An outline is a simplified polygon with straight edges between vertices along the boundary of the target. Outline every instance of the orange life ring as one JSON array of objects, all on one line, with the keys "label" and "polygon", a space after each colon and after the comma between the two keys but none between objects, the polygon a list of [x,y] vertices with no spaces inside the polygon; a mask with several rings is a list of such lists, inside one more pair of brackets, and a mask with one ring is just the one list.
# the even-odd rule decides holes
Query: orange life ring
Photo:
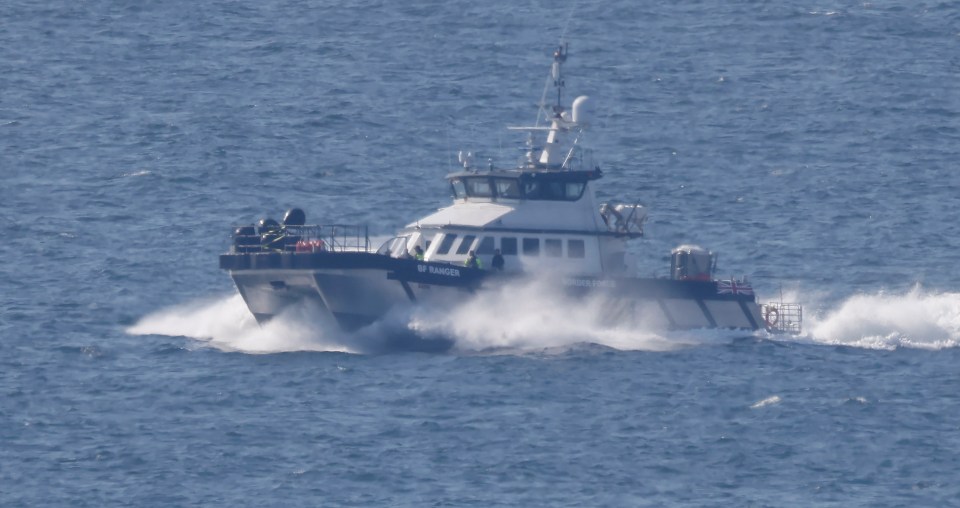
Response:
[{"label": "orange life ring", "polygon": [[777,308],[768,306],[764,310],[764,320],[768,327],[771,328],[775,327],[779,321],[779,312]]}]

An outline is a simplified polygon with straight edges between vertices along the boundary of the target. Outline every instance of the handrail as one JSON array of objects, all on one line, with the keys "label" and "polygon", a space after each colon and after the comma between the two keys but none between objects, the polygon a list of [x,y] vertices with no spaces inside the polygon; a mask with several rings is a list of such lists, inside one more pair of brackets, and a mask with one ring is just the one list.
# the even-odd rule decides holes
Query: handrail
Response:
[{"label": "handrail", "polygon": [[331,251],[336,252],[370,252],[371,247],[367,225],[332,224],[318,225],[256,227],[251,225],[235,227],[231,249],[231,253],[280,252],[284,251],[301,252]]}]

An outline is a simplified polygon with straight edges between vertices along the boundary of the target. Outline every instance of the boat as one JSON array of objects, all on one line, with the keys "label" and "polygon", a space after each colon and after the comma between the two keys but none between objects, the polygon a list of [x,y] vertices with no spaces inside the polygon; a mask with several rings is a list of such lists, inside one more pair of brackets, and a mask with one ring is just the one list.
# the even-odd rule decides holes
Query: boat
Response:
[{"label": "boat", "polygon": [[535,125],[508,128],[526,135],[525,151],[514,167],[496,168],[491,160],[478,166],[472,153],[459,152],[457,169],[446,176],[452,196],[452,204],[406,225],[395,236],[375,247],[366,226],[347,224],[306,224],[304,211],[291,208],[280,222],[264,219],[256,225],[235,227],[229,252],[219,256],[220,269],[228,271],[245,303],[257,321],[264,324],[292,306],[305,302],[346,331],[354,331],[377,322],[397,307],[449,305],[467,301],[476,294],[531,280],[574,297],[599,295],[615,303],[620,316],[643,315],[670,330],[709,328],[800,333],[803,309],[797,304],[780,302],[760,304],[747,277],[716,279],[717,254],[697,245],[681,245],[671,251],[669,276],[639,276],[628,243],[643,238],[648,209],[636,201],[598,203],[593,187],[605,176],[582,141],[588,125],[589,96],[581,95],[564,107],[565,78],[562,71],[570,48],[564,43],[555,49],[544,96],[556,99],[549,104],[541,100]]}]

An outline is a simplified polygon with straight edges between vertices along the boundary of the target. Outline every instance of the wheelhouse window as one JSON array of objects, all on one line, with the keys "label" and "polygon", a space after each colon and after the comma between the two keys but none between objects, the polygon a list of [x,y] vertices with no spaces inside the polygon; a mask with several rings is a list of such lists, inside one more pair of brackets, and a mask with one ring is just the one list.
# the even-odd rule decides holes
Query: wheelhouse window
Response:
[{"label": "wheelhouse window", "polygon": [[464,184],[462,180],[458,179],[451,179],[451,185],[452,189],[455,199],[462,199],[466,197],[466,189]]},{"label": "wheelhouse window", "polygon": [[527,199],[541,199],[540,194],[540,186],[539,182],[524,182],[522,187],[523,189],[523,196]]},{"label": "wheelhouse window", "polygon": [[520,191],[519,182],[517,179],[509,178],[495,178],[494,181],[498,197],[508,199],[520,199],[521,195]]},{"label": "wheelhouse window", "polygon": [[518,245],[517,238],[513,237],[504,237],[500,239],[500,246],[502,255],[517,255],[518,251]]},{"label": "wheelhouse window", "polygon": [[576,240],[572,239],[567,242],[568,257],[573,258],[585,258],[585,244],[583,240]]},{"label": "wheelhouse window", "polygon": [[494,253],[494,237],[483,237],[480,242],[476,252],[479,255],[488,255]]},{"label": "wheelhouse window", "polygon": [[562,257],[562,240],[556,239],[546,239],[544,242],[544,247],[545,253],[547,257]]},{"label": "wheelhouse window", "polygon": [[466,179],[465,183],[467,195],[471,197],[492,197],[493,193],[490,179],[483,177],[472,177]]},{"label": "wheelhouse window", "polygon": [[473,244],[476,237],[475,235],[466,235],[461,242],[455,254],[465,254],[469,251]]},{"label": "wheelhouse window", "polygon": [[442,234],[436,233],[432,236],[428,237],[424,236],[425,241],[424,250],[429,250],[429,249],[432,244],[434,240],[442,238]]},{"label": "wheelhouse window", "polygon": [[586,182],[536,181],[523,182],[523,197],[530,200],[576,201],[581,198],[586,186]]},{"label": "wheelhouse window", "polygon": [[563,201],[576,201],[582,198],[589,176],[545,172],[532,174],[524,173],[515,176],[507,174],[497,173],[482,175],[469,173],[450,178],[450,183],[455,199],[476,198],[502,199],[509,200],[517,199]]},{"label": "wheelhouse window", "polygon": [[575,201],[581,198],[585,188],[586,184],[582,182],[572,182],[565,184],[565,190],[564,195],[566,200]]},{"label": "wheelhouse window", "polygon": [[523,238],[522,243],[523,255],[528,256],[539,256],[540,250],[540,239],[536,238]]},{"label": "wheelhouse window", "polygon": [[457,237],[457,234],[445,234],[437,250],[437,254],[447,254],[452,246]]},{"label": "wheelhouse window", "polygon": [[564,200],[564,192],[565,186],[563,182],[547,182],[541,185],[541,198],[547,200]]}]

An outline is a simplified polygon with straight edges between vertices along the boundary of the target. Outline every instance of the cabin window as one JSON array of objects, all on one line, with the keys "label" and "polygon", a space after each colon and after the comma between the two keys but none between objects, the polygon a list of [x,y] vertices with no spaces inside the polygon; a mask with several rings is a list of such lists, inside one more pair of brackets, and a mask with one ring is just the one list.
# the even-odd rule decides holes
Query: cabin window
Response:
[{"label": "cabin window", "polygon": [[461,242],[455,254],[466,254],[471,248],[476,237],[473,235],[466,235]]},{"label": "cabin window", "polygon": [[395,239],[393,245],[391,249],[391,256],[398,258],[404,257],[407,251],[409,238],[410,237],[404,236]]},{"label": "cabin window", "polygon": [[462,180],[458,179],[452,179],[451,182],[452,191],[453,191],[455,199],[462,199],[466,197],[466,191],[465,186]]},{"label": "cabin window", "polygon": [[585,244],[583,240],[568,240],[567,247],[568,253],[568,257],[573,258],[585,258]]},{"label": "cabin window", "polygon": [[488,178],[482,178],[477,177],[466,179],[466,188],[467,194],[471,197],[492,197],[492,189],[490,181]]},{"label": "cabin window", "polygon": [[509,199],[518,199],[521,197],[518,182],[519,181],[515,179],[501,178],[496,178],[494,181],[496,188],[498,197]]},{"label": "cabin window", "polygon": [[408,237],[402,236],[404,237],[395,237],[388,240],[381,245],[377,250],[377,254],[398,257],[401,252],[402,254],[402,248],[405,247]]},{"label": "cabin window", "polygon": [[457,236],[456,234],[448,234],[444,235],[439,247],[438,246],[437,254],[447,254],[452,246],[453,242],[456,240]]},{"label": "cabin window", "polygon": [[494,237],[483,237],[480,242],[476,252],[479,255],[488,255],[494,253]]},{"label": "cabin window", "polygon": [[562,257],[562,240],[556,239],[546,239],[544,242],[544,247],[545,253],[547,257]]},{"label": "cabin window", "polygon": [[570,201],[574,201],[579,200],[583,193],[586,185],[582,182],[575,182],[571,183],[566,183],[565,188],[565,199]]},{"label": "cabin window", "polygon": [[523,255],[528,256],[539,256],[540,248],[540,238],[523,238],[522,243]]},{"label": "cabin window", "polygon": [[564,200],[564,192],[565,186],[563,182],[546,182],[545,184],[541,184],[541,198],[547,200]]},{"label": "cabin window", "polygon": [[431,245],[435,239],[440,239],[442,235],[435,233],[431,236],[427,237],[426,235],[422,237],[424,240],[424,245],[423,247],[424,251],[429,250]]},{"label": "cabin window", "polygon": [[539,182],[523,182],[523,194],[525,198],[533,200],[540,199],[540,189]]},{"label": "cabin window", "polygon": [[511,237],[504,237],[500,239],[501,255],[517,255],[518,251],[518,245],[517,238]]},{"label": "cabin window", "polygon": [[533,200],[575,201],[581,198],[586,186],[584,182],[539,181],[523,182],[523,195],[526,199]]}]

